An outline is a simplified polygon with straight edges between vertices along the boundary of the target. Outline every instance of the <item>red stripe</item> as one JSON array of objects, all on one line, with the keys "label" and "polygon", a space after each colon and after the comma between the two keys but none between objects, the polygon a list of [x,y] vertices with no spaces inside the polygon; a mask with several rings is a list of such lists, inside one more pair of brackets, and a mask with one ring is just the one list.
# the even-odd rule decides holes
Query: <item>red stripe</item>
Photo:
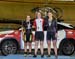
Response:
[{"label": "red stripe", "polygon": [[[37,30],[37,27],[35,19],[36,20],[35,18],[33,25],[34,25],[36,30]],[[42,28],[44,32],[44,19],[41,20],[43,20],[42,23]]]},{"label": "red stripe", "polygon": [[4,37],[6,34],[0,34],[0,38]]}]

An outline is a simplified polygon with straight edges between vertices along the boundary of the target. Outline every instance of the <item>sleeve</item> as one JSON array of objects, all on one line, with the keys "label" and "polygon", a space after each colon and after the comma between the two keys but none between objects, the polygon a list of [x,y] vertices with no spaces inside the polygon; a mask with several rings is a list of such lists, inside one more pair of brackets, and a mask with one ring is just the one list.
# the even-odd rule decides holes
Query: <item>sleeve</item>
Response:
[{"label": "sleeve", "polygon": [[47,30],[48,25],[47,24],[47,19],[44,19],[44,30]]},{"label": "sleeve", "polygon": [[57,34],[57,20],[55,20],[55,24],[56,32]]},{"label": "sleeve", "polygon": [[30,20],[31,26],[33,23],[34,22]]},{"label": "sleeve", "polygon": [[47,27],[48,25],[47,26],[48,22],[47,24],[47,19],[45,19],[44,22],[44,26]]},{"label": "sleeve", "polygon": [[31,29],[33,24],[33,23],[30,19]]},{"label": "sleeve", "polygon": [[36,27],[36,23],[34,19],[33,24],[33,26]]},{"label": "sleeve", "polygon": [[26,21],[23,21],[23,27],[27,28],[26,27]]}]

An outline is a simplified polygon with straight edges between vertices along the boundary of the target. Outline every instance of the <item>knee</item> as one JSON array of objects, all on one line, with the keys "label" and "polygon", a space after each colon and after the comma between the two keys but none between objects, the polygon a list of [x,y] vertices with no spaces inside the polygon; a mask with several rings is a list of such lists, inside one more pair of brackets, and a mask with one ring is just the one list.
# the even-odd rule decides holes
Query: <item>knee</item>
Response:
[{"label": "knee", "polygon": [[30,48],[32,45],[30,42],[29,44]]},{"label": "knee", "polygon": [[53,46],[56,47],[56,43],[53,43]]},{"label": "knee", "polygon": [[27,46],[27,43],[24,43],[24,46]]},{"label": "knee", "polygon": [[52,46],[50,45],[52,44],[48,43],[48,47]]},{"label": "knee", "polygon": [[35,46],[38,46],[38,42],[35,42]]},{"label": "knee", "polygon": [[51,44],[51,42],[49,41],[47,43],[49,47]]},{"label": "knee", "polygon": [[40,42],[40,45],[43,46],[43,42]]}]

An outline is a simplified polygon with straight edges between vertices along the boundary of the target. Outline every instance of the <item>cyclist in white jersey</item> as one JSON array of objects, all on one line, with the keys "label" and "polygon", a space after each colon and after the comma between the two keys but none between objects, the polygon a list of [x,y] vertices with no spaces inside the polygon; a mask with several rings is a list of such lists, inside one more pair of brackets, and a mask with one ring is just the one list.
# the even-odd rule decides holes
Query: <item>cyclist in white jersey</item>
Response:
[{"label": "cyclist in white jersey", "polygon": [[44,30],[43,32],[44,26],[44,21],[41,16],[41,13],[39,12],[37,12],[36,17],[37,17],[34,21],[33,25],[35,28],[35,53],[33,57],[37,57],[38,46],[39,40],[40,42],[40,47],[41,53],[41,57],[44,57],[43,51],[43,47],[44,35]]}]

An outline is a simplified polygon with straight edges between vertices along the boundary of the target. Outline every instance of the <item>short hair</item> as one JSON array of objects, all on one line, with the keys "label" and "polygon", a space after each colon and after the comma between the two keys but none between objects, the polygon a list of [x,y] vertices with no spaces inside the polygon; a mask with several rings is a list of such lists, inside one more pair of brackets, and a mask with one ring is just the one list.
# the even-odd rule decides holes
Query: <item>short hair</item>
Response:
[{"label": "short hair", "polygon": [[53,14],[53,12],[54,11],[51,10],[47,11],[47,15],[49,12]]}]

